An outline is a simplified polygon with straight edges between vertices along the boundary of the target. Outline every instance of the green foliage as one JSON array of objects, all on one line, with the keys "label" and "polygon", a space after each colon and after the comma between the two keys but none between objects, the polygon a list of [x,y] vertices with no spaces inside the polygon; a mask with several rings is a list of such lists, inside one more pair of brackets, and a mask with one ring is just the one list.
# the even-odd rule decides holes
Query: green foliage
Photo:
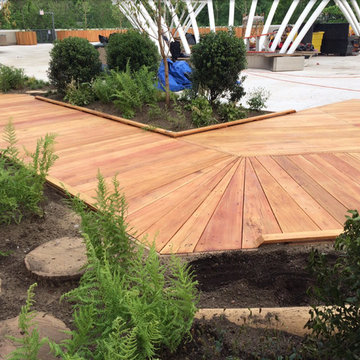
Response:
[{"label": "green foliage", "polygon": [[317,280],[317,285],[312,288],[312,294],[316,301],[329,306],[323,307],[314,307],[310,312],[311,317],[306,326],[312,331],[312,335],[318,339],[315,353],[318,358],[325,359],[353,359],[360,358],[360,320],[359,316],[360,306],[360,217],[357,210],[349,211],[353,217],[347,216],[343,233],[335,240],[335,249],[339,251],[339,255],[334,266],[329,264],[326,256],[314,250],[310,257],[310,267]]},{"label": "green foliage", "polygon": [[53,153],[53,147],[55,135],[47,135],[37,141],[36,149],[33,153],[27,152],[31,160],[30,164],[25,163],[19,156],[19,152],[16,146],[16,137],[14,128],[10,120],[6,127],[3,138],[8,144],[8,148],[0,150],[2,157],[0,157],[0,223],[20,222],[24,215],[31,214],[42,215],[42,210],[39,205],[43,198],[43,187],[49,170],[57,158]]},{"label": "green foliage", "polygon": [[167,267],[162,266],[153,246],[148,252],[144,247],[135,245],[128,234],[129,229],[125,221],[126,203],[121,193],[117,179],[113,178],[113,191],[109,191],[102,176],[98,173],[98,182],[96,211],[89,211],[79,199],[75,198],[73,202],[74,209],[82,218],[81,229],[86,242],[88,261],[87,270],[81,280],[79,287],[66,294],[66,298],[75,303],[74,322],[76,330],[72,332],[72,338],[63,344],[66,349],[65,354],[59,345],[51,344],[57,354],[70,359],[108,359],[139,360],[153,358],[159,349],[165,345],[173,351],[189,332],[196,309],[194,303],[196,296],[195,284],[190,271],[178,258],[172,256]]},{"label": "green foliage", "polygon": [[269,91],[268,91],[263,88],[259,87],[248,94],[247,105],[248,105],[250,110],[256,111],[260,111],[265,108],[266,108],[266,103],[270,96],[270,95]]},{"label": "green foliage", "polygon": [[35,90],[43,88],[49,85],[48,82],[41,80],[37,79],[34,77],[25,77],[25,82],[24,87],[26,87],[30,89],[31,90]]},{"label": "green foliage", "polygon": [[223,122],[228,122],[233,121],[247,117],[246,116],[246,114],[243,108],[237,106],[233,103],[231,102],[227,102],[229,103],[221,103],[217,104],[217,111]]},{"label": "green foliage", "polygon": [[130,25],[122,13],[117,5],[110,0],[60,0],[13,0],[6,2],[4,8],[0,10],[0,28],[28,29],[48,29],[52,27],[51,15],[47,14],[43,16],[39,16],[39,10],[43,9],[47,12],[54,12],[55,28],[59,29],[98,28],[118,28],[123,26]]},{"label": "green foliage", "polygon": [[204,36],[199,43],[192,48],[191,62],[192,62],[194,69],[192,77],[194,85],[198,92],[207,96],[212,103],[222,97],[229,93],[232,101],[238,101],[244,94],[241,84],[237,83],[241,71],[245,69],[247,64],[246,59],[246,50],[243,40],[236,37],[232,30],[226,31],[212,32]]},{"label": "green foliage", "polygon": [[50,81],[57,89],[59,93],[64,94],[67,85],[73,80],[79,83],[83,83],[90,82],[101,70],[101,64],[98,51],[85,39],[73,37],[69,37],[61,41],[56,42],[50,53],[50,65],[48,70],[48,74]]},{"label": "green foliage", "polygon": [[26,77],[25,77],[23,69],[18,69],[14,67],[2,65],[0,63],[0,91],[4,92],[8,92],[9,90],[16,89],[20,89],[24,87]]},{"label": "green foliage", "polygon": [[87,105],[91,103],[95,100],[95,96],[92,87],[90,83],[80,83],[82,84],[77,83],[73,80],[67,85],[66,90],[66,94],[64,98],[64,100],[68,101],[71,104],[81,106]]},{"label": "green foliage", "polygon": [[36,311],[31,311],[31,307],[33,306],[34,302],[34,289],[37,285],[37,283],[33,283],[29,288],[27,292],[27,296],[26,305],[21,307],[21,312],[19,316],[19,328],[23,336],[21,338],[9,337],[13,341],[20,345],[11,353],[7,359],[12,360],[38,360],[38,353],[40,349],[48,340],[45,338],[40,339],[39,333],[37,329],[36,324],[32,321],[36,315]]},{"label": "green foliage", "polygon": [[156,102],[159,92],[154,85],[155,79],[154,73],[148,70],[145,66],[140,68],[139,70],[133,73],[130,72],[130,66],[128,65],[125,72],[117,73],[113,72],[112,75],[116,84],[112,96],[114,104],[119,108],[125,118],[132,118],[134,115],[136,110],[141,109],[144,104],[152,104]]},{"label": "green foliage", "polygon": [[212,107],[207,98],[202,96],[199,96],[189,101],[191,102],[184,107],[191,111],[192,124],[197,127],[201,127],[210,125],[215,123],[216,121],[213,115],[213,111]]},{"label": "green foliage", "polygon": [[93,91],[97,99],[106,104],[112,102],[112,98],[115,90],[121,90],[121,84],[117,80],[117,74],[113,69],[110,73],[106,73],[95,78],[92,84]]},{"label": "green foliage", "polygon": [[158,66],[159,56],[157,48],[153,41],[146,35],[133,30],[126,31],[128,32],[114,34],[110,37],[109,42],[106,48],[107,59],[107,63],[110,69],[115,69],[118,71],[126,71],[127,67],[127,64],[130,64],[131,70],[135,72],[139,70],[144,66],[148,67],[150,71],[156,71]]}]

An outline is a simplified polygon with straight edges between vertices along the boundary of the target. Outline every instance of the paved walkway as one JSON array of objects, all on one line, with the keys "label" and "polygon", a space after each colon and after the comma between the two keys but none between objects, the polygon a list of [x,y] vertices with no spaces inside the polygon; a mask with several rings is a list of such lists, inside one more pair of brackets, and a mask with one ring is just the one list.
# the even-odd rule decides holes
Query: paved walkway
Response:
[{"label": "paved walkway", "polygon": [[63,183],[75,194],[80,193],[90,203],[95,194],[97,169],[109,180],[117,173],[129,205],[128,220],[137,232],[138,240],[155,242],[157,250],[162,254],[203,252],[223,250],[256,248],[264,242],[292,241],[329,238],[341,232],[347,209],[360,208],[360,118],[360,101],[350,101],[322,107],[293,114],[174,139],[79,111],[47,103],[25,95],[0,95],[0,129],[12,118],[15,125],[20,144],[30,149],[34,147],[36,139],[48,132],[57,134],[56,153],[60,156],[49,176],[54,183]]}]

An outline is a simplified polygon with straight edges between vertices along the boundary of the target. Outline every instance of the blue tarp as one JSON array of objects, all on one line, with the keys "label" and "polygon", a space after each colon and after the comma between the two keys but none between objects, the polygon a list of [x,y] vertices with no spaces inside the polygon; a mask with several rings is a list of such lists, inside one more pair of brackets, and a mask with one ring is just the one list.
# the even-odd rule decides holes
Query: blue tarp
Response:
[{"label": "blue tarp", "polygon": [[[170,91],[176,92],[182,90],[191,88],[192,85],[190,80],[184,75],[187,73],[191,73],[191,68],[186,61],[178,61],[174,62],[169,59],[167,59],[168,64],[169,68],[169,81]],[[165,91],[165,66],[162,60],[158,72],[158,80],[159,78],[158,87],[159,89]]]}]

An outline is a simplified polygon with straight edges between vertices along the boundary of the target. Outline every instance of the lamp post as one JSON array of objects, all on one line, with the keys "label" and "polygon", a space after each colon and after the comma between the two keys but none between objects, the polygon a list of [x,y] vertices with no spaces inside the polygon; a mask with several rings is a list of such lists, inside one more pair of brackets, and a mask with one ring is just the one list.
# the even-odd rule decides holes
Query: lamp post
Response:
[{"label": "lamp post", "polygon": [[53,38],[55,41],[57,37],[56,36],[55,26],[54,19],[54,12],[44,12],[44,10],[42,9],[40,9],[39,14],[42,16],[46,14],[50,14],[52,17],[52,26]]}]

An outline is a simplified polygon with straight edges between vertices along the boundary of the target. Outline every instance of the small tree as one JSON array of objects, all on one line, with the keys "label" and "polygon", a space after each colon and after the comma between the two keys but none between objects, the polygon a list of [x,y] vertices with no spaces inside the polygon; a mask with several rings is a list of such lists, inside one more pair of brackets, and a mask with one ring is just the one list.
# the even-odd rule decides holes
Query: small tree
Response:
[{"label": "small tree", "polygon": [[229,92],[232,101],[237,101],[245,94],[242,85],[238,83],[240,72],[245,69],[247,65],[246,58],[246,51],[244,43],[242,39],[236,37],[233,31],[220,31],[216,33],[212,32],[204,36],[199,44],[195,45],[192,49],[191,62],[194,68],[193,75],[193,86],[197,91],[206,95],[212,103]]},{"label": "small tree", "polygon": [[[170,43],[172,35],[171,26],[168,26],[168,22],[172,24],[173,17],[184,9],[184,2],[181,0],[169,0],[165,1],[161,0],[136,0],[131,2],[126,1],[132,15],[132,19],[135,23],[137,27],[147,34],[157,42],[159,46],[159,52],[164,63],[165,77],[166,104],[169,105],[170,101],[169,70],[167,59],[169,55],[166,51],[166,43],[165,36]],[[153,32],[149,30],[151,27],[149,23],[144,24],[142,20],[142,15],[144,8],[155,23],[157,28],[156,37]],[[171,17],[169,18],[165,24],[164,16],[165,14]],[[119,5],[124,2],[123,0],[116,0]],[[170,14],[168,7],[171,7],[173,11]]]},{"label": "small tree", "polygon": [[70,37],[61,41],[57,41],[50,53],[50,65],[48,71],[48,75],[51,83],[57,88],[58,92],[64,94],[67,85],[73,80],[80,83],[89,82],[101,71],[101,64],[98,51],[85,39],[74,37]]}]

